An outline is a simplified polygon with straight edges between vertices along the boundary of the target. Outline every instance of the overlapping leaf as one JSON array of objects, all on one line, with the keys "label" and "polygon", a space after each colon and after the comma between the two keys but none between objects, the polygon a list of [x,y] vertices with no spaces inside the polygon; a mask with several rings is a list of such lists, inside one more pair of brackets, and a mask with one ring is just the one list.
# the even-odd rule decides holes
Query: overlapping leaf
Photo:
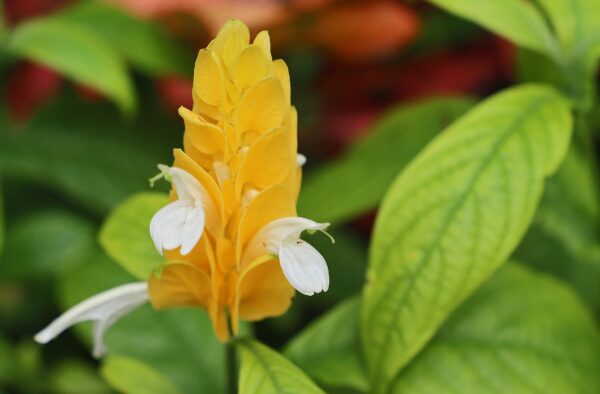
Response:
[{"label": "overlapping leaf", "polygon": [[487,1],[473,0],[428,0],[432,3],[452,13],[475,22],[500,35],[506,37],[520,46],[543,53],[557,60],[560,56],[560,49],[558,44],[545,21],[543,16],[532,3],[518,0]]},{"label": "overlapping leaf", "polygon": [[237,347],[241,355],[241,364],[239,386],[239,394],[252,394],[256,393],[267,394],[277,394],[281,393],[296,394],[324,394],[324,392],[317,386],[297,367],[277,352],[258,342],[253,340],[243,340],[239,342]]},{"label": "overlapping leaf", "polygon": [[157,25],[133,17],[116,7],[105,3],[95,2],[81,2],[56,16],[85,27],[99,35],[129,63],[133,66],[152,75],[176,74],[185,75],[190,74],[193,69],[193,57],[184,50],[180,43],[168,37]]},{"label": "overlapping leaf", "polygon": [[173,383],[159,371],[140,361],[132,358],[120,356],[108,356],[103,362],[101,369],[102,376],[110,383],[112,387],[124,393],[153,394],[176,394],[181,393]]},{"label": "overlapping leaf", "polygon": [[149,234],[149,224],[152,217],[158,210],[168,203],[168,198],[166,194],[158,193],[137,193],[115,208],[104,224],[100,232],[100,242],[107,253],[133,275],[142,280],[146,280],[152,271],[165,262],[164,258],[156,251]]},{"label": "overlapping leaf", "polygon": [[15,54],[46,65],[79,82],[92,87],[114,100],[124,112],[131,113],[134,109],[136,104],[131,80],[126,69],[125,63],[115,50],[100,36],[82,26],[65,19],[49,17],[32,20],[20,25],[12,32],[8,45],[8,50]]},{"label": "overlapping leaf", "polygon": [[596,312],[600,311],[600,194],[598,190],[595,164],[573,146],[558,172],[548,181],[543,198],[531,228],[516,252],[516,257],[521,261],[553,274],[571,283]]},{"label": "overlapping leaf", "polygon": [[326,386],[341,387],[348,387],[363,391],[368,390],[369,386],[368,378],[360,356],[359,325],[359,312],[360,300],[356,296],[337,307],[304,330],[289,343],[284,353],[288,357],[300,367],[312,378],[319,383]]},{"label": "overlapping leaf", "polygon": [[504,267],[487,283],[456,311],[436,336],[398,377],[391,393],[418,393],[422,394],[446,392],[509,393],[592,393],[600,391],[600,337],[592,317],[572,291],[562,284],[541,274],[537,274],[516,264],[512,263]]},{"label": "overlapping leaf", "polygon": [[488,99],[452,125],[422,151],[396,180],[385,197],[377,222],[371,248],[370,260],[364,296],[362,322],[363,343],[371,373],[372,382],[383,390],[393,377],[429,340],[451,311],[486,279],[502,264],[517,245],[530,223],[542,193],[545,178],[556,170],[565,155],[571,137],[571,119],[566,101],[551,88],[537,85],[525,85],[501,93]]}]

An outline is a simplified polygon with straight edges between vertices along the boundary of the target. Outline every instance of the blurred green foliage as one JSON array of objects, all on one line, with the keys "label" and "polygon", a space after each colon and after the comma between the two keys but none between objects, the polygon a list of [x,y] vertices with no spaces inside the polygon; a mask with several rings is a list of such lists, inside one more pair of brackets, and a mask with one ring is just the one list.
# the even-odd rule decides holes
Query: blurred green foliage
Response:
[{"label": "blurred green foliage", "polygon": [[[429,0],[442,9],[423,14],[421,35],[404,51],[372,64],[338,63],[318,53],[300,38],[286,54],[292,76],[293,101],[299,110],[301,151],[309,156],[298,214],[334,224],[335,244],[317,234],[306,238],[324,255],[331,273],[331,290],[312,298],[296,296],[289,313],[242,329],[270,346],[249,339],[239,340],[240,392],[270,393],[284,386],[292,392],[364,393],[382,391],[410,393],[455,392],[594,393],[600,391],[600,343],[597,319],[600,313],[600,201],[597,139],[600,129],[600,107],[596,104],[597,62],[600,52],[600,3],[594,0],[554,0],[483,2],[476,0]],[[120,320],[105,336],[110,355],[101,361],[90,358],[91,325],[83,324],[41,349],[31,337],[57,315],[87,297],[120,284],[146,278],[162,262],[148,235],[149,218],[166,201],[166,182],[149,191],[148,179],[156,173],[156,164],[172,162],[171,148],[181,146],[182,122],[165,105],[166,93],[155,86],[164,76],[192,77],[195,51],[156,22],[135,17],[114,6],[98,1],[75,1],[63,10],[7,26],[0,17],[0,87],[9,89],[15,71],[24,60],[47,66],[71,82],[27,122],[11,121],[7,105],[0,107],[0,393],[221,393],[229,388],[225,347],[217,341],[205,311],[194,309],[155,311],[147,304]],[[457,47],[461,50],[485,36],[484,28],[508,40],[517,47],[514,80],[544,87],[514,87],[512,98],[478,104],[462,92],[441,97],[388,97],[376,76],[398,62]],[[328,111],[354,94],[327,80],[352,69],[359,71],[341,85],[368,85],[345,112],[378,109],[364,135],[338,156],[328,155],[328,125],[334,124]],[[99,102],[81,99],[81,85],[100,92]],[[369,247],[372,214],[382,202],[373,242]],[[404,68],[388,73],[385,85],[395,85]],[[572,117],[574,125],[572,143],[567,144]],[[465,177],[465,167],[482,176]],[[34,92],[43,88],[41,81],[33,80]],[[511,254],[516,261],[499,268]],[[433,76],[422,75],[423,85]]]}]

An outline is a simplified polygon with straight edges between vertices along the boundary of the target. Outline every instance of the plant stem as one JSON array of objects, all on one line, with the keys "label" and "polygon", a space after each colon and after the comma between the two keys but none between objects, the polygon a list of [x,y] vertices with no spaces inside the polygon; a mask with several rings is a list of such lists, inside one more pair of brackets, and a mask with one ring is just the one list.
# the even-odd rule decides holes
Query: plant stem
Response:
[{"label": "plant stem", "polygon": [[237,366],[235,350],[235,341],[231,340],[224,346],[226,347],[225,354],[226,380],[227,392],[230,394],[237,394]]}]

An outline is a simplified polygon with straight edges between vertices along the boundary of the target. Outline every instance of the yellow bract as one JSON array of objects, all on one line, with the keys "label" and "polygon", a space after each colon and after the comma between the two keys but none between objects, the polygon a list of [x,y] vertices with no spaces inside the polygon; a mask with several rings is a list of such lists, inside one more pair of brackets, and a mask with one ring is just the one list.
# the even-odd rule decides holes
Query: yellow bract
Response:
[{"label": "yellow bract", "polygon": [[149,291],[155,308],[179,306],[197,306],[207,309],[218,337],[225,342],[230,336],[227,320],[229,316],[233,333],[237,334],[239,318],[252,321],[282,314],[290,305],[294,290],[285,278],[276,257],[266,253],[264,248],[247,249],[251,240],[263,226],[278,218],[296,216],[295,208],[301,174],[297,164],[297,115],[290,103],[290,81],[287,67],[282,60],[272,60],[269,35],[266,31],[259,33],[251,44],[249,30],[241,21],[233,20],[227,23],[206,49],[200,50],[195,64],[193,89],[194,105],[192,109],[180,108],[179,112],[185,123],[184,151],[176,150],[174,165],[192,174],[206,190],[212,201],[203,201],[207,224],[201,240],[190,254],[183,256],[176,250],[164,253],[168,261],[159,273],[149,278]]}]

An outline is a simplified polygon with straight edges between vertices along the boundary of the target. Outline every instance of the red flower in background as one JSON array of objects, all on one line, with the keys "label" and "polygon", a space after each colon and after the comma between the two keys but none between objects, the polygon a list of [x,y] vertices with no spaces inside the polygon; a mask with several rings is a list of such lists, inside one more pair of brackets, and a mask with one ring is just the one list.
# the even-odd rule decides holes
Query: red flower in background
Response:
[{"label": "red flower in background", "polygon": [[64,7],[71,2],[69,0],[5,0],[3,5],[6,24],[11,26],[31,18],[52,13]]},{"label": "red flower in background", "polygon": [[[60,91],[62,84],[62,79],[59,74],[43,65],[29,62],[21,62],[15,66],[14,70],[8,79],[6,95],[10,114],[15,121],[23,122],[30,118],[37,109],[57,95]],[[31,18],[55,12],[68,4],[69,0],[6,0],[3,5],[6,25],[12,26]]]},{"label": "red flower in background", "polygon": [[180,106],[183,106],[190,109],[193,105],[192,94],[192,80],[181,76],[165,76],[156,80],[155,87],[163,104],[170,113],[176,114]]},{"label": "red flower in background", "polygon": [[419,18],[413,10],[401,4],[391,1],[374,1],[343,4],[330,8],[317,17],[314,24],[310,29],[309,38],[316,46],[322,47],[335,55],[340,59],[353,61],[385,55],[393,53],[410,42],[417,36],[419,29]]},{"label": "red flower in background", "polygon": [[11,115],[14,120],[23,122],[30,118],[37,108],[47,102],[58,94],[62,85],[62,78],[54,71],[42,65],[25,62],[18,66],[9,78],[7,87],[8,107]]}]

